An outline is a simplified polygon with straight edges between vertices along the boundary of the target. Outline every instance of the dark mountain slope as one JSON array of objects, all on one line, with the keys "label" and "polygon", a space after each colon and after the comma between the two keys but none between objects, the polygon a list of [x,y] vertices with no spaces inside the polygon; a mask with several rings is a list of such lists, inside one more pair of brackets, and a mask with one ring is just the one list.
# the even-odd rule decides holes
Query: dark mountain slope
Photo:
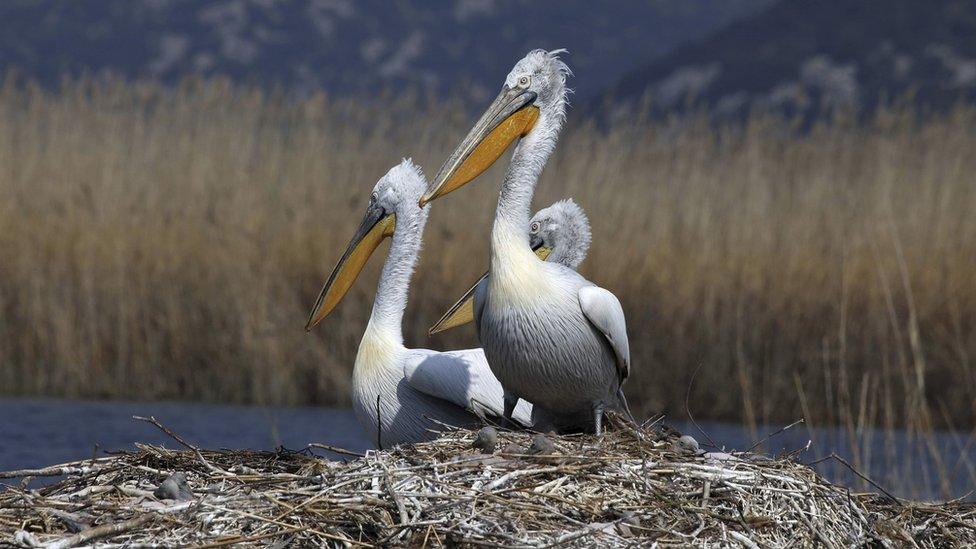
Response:
[{"label": "dark mountain slope", "polygon": [[187,74],[228,75],[237,80],[270,86],[276,84],[300,92],[321,89],[340,94],[375,94],[382,89],[414,87],[429,91],[462,90],[472,99],[482,100],[492,93],[515,60],[534,47],[570,49],[568,59],[579,76],[574,82],[578,100],[605,89],[627,72],[682,43],[702,37],[740,17],[747,16],[768,5],[771,0],[683,0],[636,2],[628,0],[601,2],[542,0],[458,0],[451,2],[364,0],[226,0],[204,1],[178,0],[7,0],[0,3],[0,70],[17,67],[23,74],[54,86],[63,75],[109,71],[136,78],[154,78],[173,83]]},{"label": "dark mountain slope", "polygon": [[735,113],[752,106],[782,107],[791,110],[812,111],[824,106],[874,106],[880,99],[915,92],[918,103],[939,106],[976,96],[976,2],[969,0],[937,0],[922,2],[911,0],[783,0],[747,20],[739,21],[701,41],[677,48],[670,54],[626,76],[608,91],[617,104],[633,105],[645,97],[660,110],[680,109],[690,105],[708,105],[722,112]]}]

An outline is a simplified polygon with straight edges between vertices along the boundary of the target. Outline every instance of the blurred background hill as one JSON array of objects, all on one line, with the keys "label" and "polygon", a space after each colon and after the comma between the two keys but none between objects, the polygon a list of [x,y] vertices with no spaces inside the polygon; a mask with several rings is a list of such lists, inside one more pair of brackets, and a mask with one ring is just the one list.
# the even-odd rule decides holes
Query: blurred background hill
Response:
[{"label": "blurred background hill", "polygon": [[73,0],[14,0],[0,4],[0,69],[18,67],[26,76],[54,85],[64,76],[109,71],[131,78],[154,79],[172,83],[190,74],[229,76],[240,83],[282,87],[302,94],[322,89],[334,94],[374,96],[386,88],[458,93],[480,102],[495,94],[500,77],[530,48],[569,48],[575,70],[587,76],[575,83],[579,99],[594,97],[631,70],[688,41],[699,39],[735,20],[755,14],[771,0],[702,0],[633,2],[625,0],[602,1],[597,9],[590,1],[462,0],[447,2],[365,0],[221,0],[206,2],[179,0],[109,0],[101,2],[77,2]]},{"label": "blurred background hill", "polygon": [[238,83],[281,88],[300,95],[322,90],[342,96],[376,97],[381,91],[410,89],[423,93],[449,93],[477,103],[492,95],[513,60],[531,48],[569,48],[576,73],[574,102],[586,110],[606,106],[609,95],[614,114],[624,107],[651,107],[658,113],[703,106],[718,114],[740,116],[751,108],[779,108],[790,114],[822,111],[824,107],[871,107],[909,94],[917,104],[939,108],[976,97],[976,4],[971,0],[862,0],[704,0],[631,2],[618,0],[602,3],[518,0],[458,0],[454,2],[317,0],[220,0],[212,2],[177,0],[111,0],[96,3],[67,0],[11,0],[0,5],[0,71],[15,68],[24,76],[54,86],[67,75],[114,73],[125,77],[174,83],[188,76],[228,76]]},{"label": "blurred background hill", "polygon": [[909,0],[787,0],[774,3],[766,9],[735,22],[704,39],[691,41],[625,76],[608,94],[615,99],[614,108],[647,100],[657,112],[704,106],[721,115],[740,115],[753,108],[781,109],[788,113],[820,112],[824,109],[858,107],[869,111],[883,101],[892,101],[908,95],[918,105],[943,109],[958,101],[976,99],[976,2],[969,0],[939,0],[920,2]]}]

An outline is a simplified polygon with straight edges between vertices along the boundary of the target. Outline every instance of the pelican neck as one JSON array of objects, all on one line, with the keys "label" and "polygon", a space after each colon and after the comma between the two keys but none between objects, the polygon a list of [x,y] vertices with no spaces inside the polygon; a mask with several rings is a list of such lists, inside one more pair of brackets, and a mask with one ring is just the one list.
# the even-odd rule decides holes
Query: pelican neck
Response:
[{"label": "pelican neck", "polygon": [[523,258],[529,256],[535,257],[531,250],[528,230],[531,212],[531,205],[535,189],[542,171],[555,146],[561,125],[543,111],[535,128],[517,144],[500,191],[496,209],[496,214],[491,236],[491,268],[496,269],[503,263],[509,261],[515,257]]},{"label": "pelican neck", "polygon": [[380,277],[368,326],[364,338],[372,335],[381,341],[394,342],[399,346],[403,346],[402,321],[407,303],[411,278],[419,254],[423,230],[427,219],[427,209],[404,214],[397,213],[396,226],[390,247]]}]

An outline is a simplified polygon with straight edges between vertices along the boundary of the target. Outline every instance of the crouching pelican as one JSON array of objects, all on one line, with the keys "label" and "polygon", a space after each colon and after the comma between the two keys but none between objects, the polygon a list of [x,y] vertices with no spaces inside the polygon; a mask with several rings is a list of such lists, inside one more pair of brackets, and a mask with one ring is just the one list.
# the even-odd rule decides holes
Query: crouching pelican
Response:
[{"label": "crouching pelican", "polygon": [[545,412],[558,428],[591,428],[600,435],[604,409],[616,409],[631,417],[621,386],[630,373],[630,355],[624,314],[617,298],[611,292],[596,286],[565,265],[541,261],[531,250],[528,231],[530,206],[538,178],[555,145],[565,117],[568,67],[558,58],[559,51],[534,50],[517,63],[507,77],[500,93],[440,170],[419,204],[425,204],[470,182],[495,162],[512,142],[518,141],[502,185],[491,235],[489,278],[481,296],[476,290],[474,314],[482,346],[493,372],[505,388],[505,416],[514,409],[520,397],[531,402],[537,412]]},{"label": "crouching pelican", "polygon": [[[393,168],[376,183],[360,226],[325,284],[309,317],[307,331],[331,313],[349,290],[372,253],[386,237],[393,237],[382,271],[371,314],[356,357],[352,378],[352,399],[355,415],[365,430],[375,436],[379,446],[419,442],[432,439],[440,425],[429,419],[459,427],[475,427],[485,415],[500,417],[504,411],[502,386],[492,374],[481,349],[440,352],[423,349],[408,349],[404,346],[401,328],[411,275],[418,256],[429,208],[419,206],[418,202],[426,187],[426,182],[419,168],[407,159]],[[528,426],[532,409],[523,408],[516,416],[516,421]]]},{"label": "crouching pelican", "polygon": [[[541,260],[562,264],[575,270],[586,257],[591,240],[591,233],[588,220],[582,208],[571,199],[564,199],[538,211],[532,218],[529,226],[531,248]],[[488,273],[485,273],[429,330],[430,335],[470,323],[474,320],[474,294],[479,291],[478,287],[487,284]],[[484,289],[479,292],[483,295]]]}]

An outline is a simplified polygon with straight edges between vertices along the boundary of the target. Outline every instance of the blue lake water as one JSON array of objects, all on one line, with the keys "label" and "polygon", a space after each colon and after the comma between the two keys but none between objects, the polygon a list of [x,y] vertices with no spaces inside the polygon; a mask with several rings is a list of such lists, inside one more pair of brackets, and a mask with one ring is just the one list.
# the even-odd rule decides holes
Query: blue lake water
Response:
[{"label": "blue lake water", "polygon": [[[132,415],[152,416],[193,444],[206,448],[301,449],[311,442],[320,442],[360,452],[373,446],[348,409],[233,406],[175,402],[97,402],[47,399],[0,399],[0,470],[33,468],[87,458],[106,450],[131,449],[136,441],[174,448],[179,444],[150,424],[132,419]],[[868,431],[852,437],[845,431],[834,429],[808,429],[803,424],[771,437],[761,449],[774,454],[799,450],[798,459],[807,463],[835,452],[882,486],[900,496],[933,499],[960,497],[976,489],[976,434],[942,433],[931,439],[914,438],[905,433],[886,434],[880,431]],[[695,426],[673,421],[670,425],[694,437],[706,448],[709,437],[719,447],[730,450],[747,450],[757,442],[749,430],[739,425],[699,421],[704,436]],[[830,478],[860,488],[854,475],[844,465],[832,460],[816,467]],[[759,440],[782,426],[771,426],[758,430]]]}]

